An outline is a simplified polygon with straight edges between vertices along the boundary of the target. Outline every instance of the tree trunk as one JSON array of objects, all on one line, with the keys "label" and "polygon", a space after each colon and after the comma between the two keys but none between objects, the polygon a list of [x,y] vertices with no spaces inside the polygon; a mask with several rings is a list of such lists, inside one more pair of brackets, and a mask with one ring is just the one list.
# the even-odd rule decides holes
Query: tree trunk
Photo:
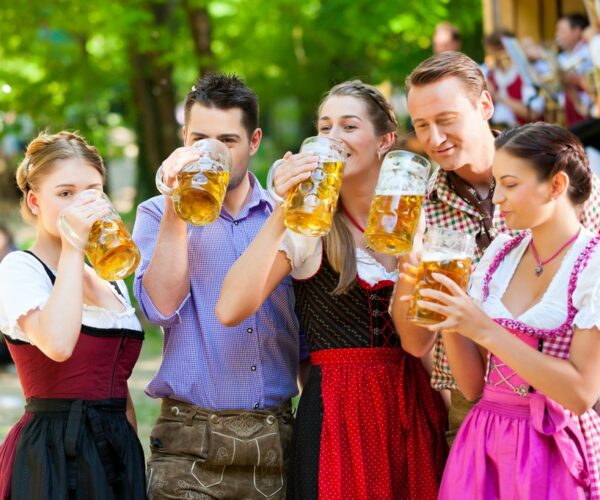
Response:
[{"label": "tree trunk", "polygon": [[[134,43],[130,47],[130,59],[132,66],[131,90],[133,95],[136,129],[138,133],[139,154],[138,159],[138,183],[137,203],[155,194],[154,179],[156,171],[163,161],[180,145],[179,127],[175,116],[176,100],[173,79],[173,68],[171,64],[160,63],[162,54],[156,50],[150,50],[142,53]],[[157,27],[167,30],[169,26],[170,12],[168,5],[153,5],[151,8]]]},{"label": "tree trunk", "polygon": [[183,6],[187,14],[194,45],[199,61],[199,76],[215,70],[214,61],[214,57],[211,48],[211,22],[209,14],[205,7],[199,7],[191,6],[189,0],[183,0]]}]

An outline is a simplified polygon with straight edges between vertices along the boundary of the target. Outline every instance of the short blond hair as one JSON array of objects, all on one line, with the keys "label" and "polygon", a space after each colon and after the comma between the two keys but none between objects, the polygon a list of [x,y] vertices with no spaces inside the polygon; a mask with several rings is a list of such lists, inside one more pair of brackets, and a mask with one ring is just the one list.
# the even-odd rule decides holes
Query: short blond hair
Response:
[{"label": "short blond hair", "polygon": [[35,191],[39,186],[40,181],[52,171],[56,161],[66,159],[77,158],[96,169],[101,175],[104,184],[106,173],[103,161],[96,148],[88,144],[82,136],[72,132],[62,131],[55,134],[41,133],[29,143],[25,155],[16,172],[16,182],[23,196],[21,202],[21,213],[26,222],[35,223],[36,217],[27,204],[27,196],[30,191]]},{"label": "short blond hair", "polygon": [[409,93],[412,87],[421,87],[450,77],[454,77],[458,79],[464,84],[471,99],[474,101],[480,97],[483,91],[488,89],[486,80],[479,66],[474,60],[462,53],[449,51],[440,53],[428,58],[417,66],[409,75],[406,79],[405,83],[407,94]]}]

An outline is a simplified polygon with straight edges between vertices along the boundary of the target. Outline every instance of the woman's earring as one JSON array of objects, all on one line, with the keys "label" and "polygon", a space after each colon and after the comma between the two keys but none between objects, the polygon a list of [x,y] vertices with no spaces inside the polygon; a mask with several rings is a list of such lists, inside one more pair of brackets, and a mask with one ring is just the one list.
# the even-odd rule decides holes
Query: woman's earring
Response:
[{"label": "woman's earring", "polygon": [[381,151],[379,151],[377,152],[378,160],[381,161],[381,157],[382,157]]}]

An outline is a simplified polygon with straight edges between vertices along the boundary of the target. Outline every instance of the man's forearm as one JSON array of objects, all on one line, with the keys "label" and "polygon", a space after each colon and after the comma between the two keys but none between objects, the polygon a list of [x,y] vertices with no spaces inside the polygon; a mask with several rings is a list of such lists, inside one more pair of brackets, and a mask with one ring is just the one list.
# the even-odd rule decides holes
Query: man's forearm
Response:
[{"label": "man's forearm", "polygon": [[166,199],[164,214],[160,224],[158,237],[152,258],[142,278],[142,285],[155,307],[165,316],[173,315],[189,292],[189,272],[187,230],[187,224],[178,217],[173,208],[171,200]]}]

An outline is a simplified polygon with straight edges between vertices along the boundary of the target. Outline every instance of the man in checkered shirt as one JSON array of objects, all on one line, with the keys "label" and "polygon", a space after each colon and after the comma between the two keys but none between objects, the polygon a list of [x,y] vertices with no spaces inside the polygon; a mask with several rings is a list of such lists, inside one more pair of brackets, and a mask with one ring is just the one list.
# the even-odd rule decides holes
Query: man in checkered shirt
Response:
[{"label": "man in checkered shirt", "polygon": [[[499,212],[493,210],[492,199],[495,184],[492,174],[495,135],[488,123],[493,114],[494,108],[484,77],[475,61],[459,52],[444,52],[425,60],[406,79],[408,107],[417,138],[429,157],[438,164],[431,178],[424,206],[426,227],[444,227],[475,235],[477,247],[472,263],[476,264],[495,235],[508,230]],[[439,391],[450,390],[451,399],[448,438],[450,445],[462,421],[472,406],[459,391],[450,371],[445,354],[441,336],[410,324],[406,319],[406,310],[403,304],[394,302],[393,315],[405,351],[421,358],[433,350],[432,386]],[[600,234],[600,181],[594,176],[592,194],[582,210],[581,224]],[[412,293],[412,284],[399,282],[396,297]]]}]

